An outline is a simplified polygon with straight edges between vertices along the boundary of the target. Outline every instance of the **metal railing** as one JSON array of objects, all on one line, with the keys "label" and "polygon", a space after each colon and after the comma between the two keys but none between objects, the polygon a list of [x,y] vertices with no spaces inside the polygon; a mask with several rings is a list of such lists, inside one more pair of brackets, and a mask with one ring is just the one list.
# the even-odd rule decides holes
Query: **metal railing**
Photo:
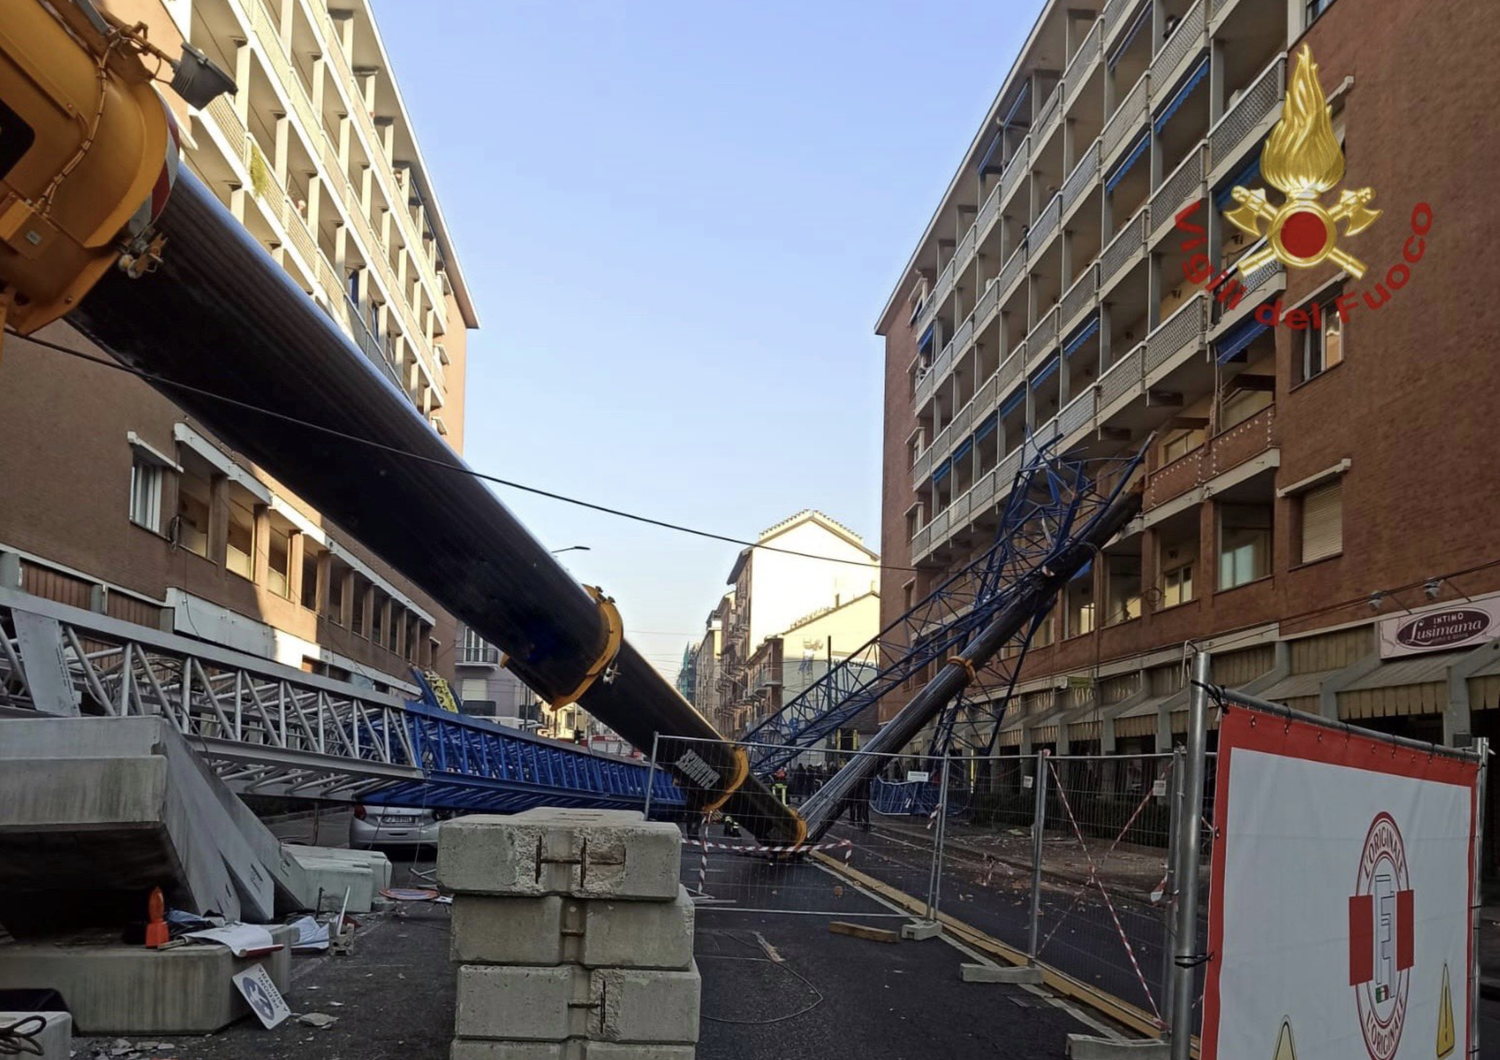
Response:
[{"label": "metal railing", "polygon": [[1142,206],[1135,215],[1108,244],[1099,259],[1099,286],[1104,287],[1145,251],[1150,212],[1148,206]]},{"label": "metal railing", "polygon": [[1060,193],[1053,195],[1046,205],[1042,207],[1028,237],[1028,245],[1040,251],[1060,228],[1062,200]]},{"label": "metal railing", "polygon": [[1232,107],[1211,127],[1207,135],[1210,165],[1215,167],[1238,158],[1245,142],[1263,122],[1270,118],[1285,97],[1286,56],[1283,52],[1274,60],[1242,94]]},{"label": "metal railing", "polygon": [[1054,124],[1060,124],[1065,81],[1059,80],[1037,114],[1031,135],[1038,146],[1044,144],[1052,131]]},{"label": "metal railing", "polygon": [[1009,297],[1013,285],[1023,275],[1027,257],[1027,245],[1024,241],[1013,252],[1000,269],[995,285],[999,292],[998,298],[1003,301]]},{"label": "metal railing", "polygon": [[1094,386],[1090,386],[1085,391],[1074,398],[1057,415],[1057,427],[1059,435],[1065,439],[1078,430],[1091,426],[1095,415],[1097,394]]},{"label": "metal railing", "polygon": [[1065,216],[1094,184],[1099,174],[1100,150],[1100,140],[1096,139],[1084,151],[1065,182],[1062,191],[1062,212]]},{"label": "metal railing", "polygon": [[1107,165],[1116,151],[1139,130],[1149,116],[1151,74],[1148,70],[1142,74],[1104,126],[1101,136],[1101,162]]},{"label": "metal railing", "polygon": [[998,384],[998,388],[1002,397],[1012,384],[1022,375],[1027,359],[1027,343],[1023,340],[1017,347],[1002,363],[995,374]]},{"label": "metal railing", "polygon": [[971,317],[976,331],[982,330],[999,306],[1000,286],[998,280],[992,280],[986,287],[977,304],[974,312]]},{"label": "metal railing", "polygon": [[1030,150],[1033,140],[1029,134],[1024,140],[1002,172],[1000,180],[1000,199],[1002,203],[1008,199],[1020,182],[1020,177],[1027,172],[1030,162]]},{"label": "metal railing", "polygon": [[1061,300],[1059,326],[1066,329],[1081,315],[1095,306],[1097,299],[1099,269],[1097,263],[1091,263],[1067,291]]},{"label": "metal railing", "polygon": [[997,183],[979,209],[974,227],[977,238],[981,238],[998,215],[1001,198],[1002,184]]},{"label": "metal railing", "polygon": [[1200,292],[1181,306],[1165,321],[1147,335],[1145,342],[1146,350],[1145,371],[1149,375],[1187,349],[1203,345],[1207,314],[1208,294]]},{"label": "metal railing", "polygon": [[1142,385],[1144,374],[1143,367],[1145,344],[1140,343],[1120,358],[1103,373],[1098,382],[1099,392],[1099,406],[1101,410],[1109,407],[1122,397],[1135,391]]},{"label": "metal railing", "polygon": [[1191,55],[1207,46],[1207,27],[1206,0],[1198,0],[1184,15],[1151,63],[1150,71],[1156,92],[1168,91],[1175,87],[1173,75],[1181,63]]},{"label": "metal railing", "polygon": [[1089,29],[1069,60],[1065,68],[1062,81],[1066,88],[1064,107],[1070,106],[1084,83],[1088,80],[1087,76],[1094,61],[1101,57],[1104,25],[1103,20],[1096,20]]},{"label": "metal railing", "polygon": [[1124,18],[1133,8],[1144,0],[1108,0],[1103,10],[1100,21],[1102,26],[1102,42],[1106,47],[1111,43],[1115,31],[1128,20]]},{"label": "metal railing", "polygon": [[1157,191],[1151,196],[1149,204],[1151,217],[1157,225],[1170,223],[1180,208],[1192,198],[1199,198],[1204,194],[1208,163],[1208,148],[1206,142],[1200,142],[1191,149],[1183,160],[1162,183]]},{"label": "metal railing", "polygon": [[933,469],[933,463],[935,455],[935,449],[929,445],[922,450],[915,460],[913,466],[913,472],[914,488],[920,488],[921,484],[929,477]]},{"label": "metal railing", "polygon": [[1045,312],[1041,318],[1028,334],[1026,340],[1026,347],[1032,359],[1048,354],[1058,341],[1058,308],[1054,307]]}]

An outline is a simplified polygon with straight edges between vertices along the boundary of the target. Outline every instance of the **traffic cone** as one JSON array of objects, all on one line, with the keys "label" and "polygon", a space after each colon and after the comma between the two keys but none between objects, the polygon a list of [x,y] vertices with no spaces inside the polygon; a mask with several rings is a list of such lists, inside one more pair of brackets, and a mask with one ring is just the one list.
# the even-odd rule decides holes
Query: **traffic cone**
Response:
[{"label": "traffic cone", "polygon": [[149,948],[157,948],[164,945],[170,941],[169,929],[164,919],[165,905],[161,889],[155,886],[151,891],[148,901],[148,921],[145,934],[145,945]]}]

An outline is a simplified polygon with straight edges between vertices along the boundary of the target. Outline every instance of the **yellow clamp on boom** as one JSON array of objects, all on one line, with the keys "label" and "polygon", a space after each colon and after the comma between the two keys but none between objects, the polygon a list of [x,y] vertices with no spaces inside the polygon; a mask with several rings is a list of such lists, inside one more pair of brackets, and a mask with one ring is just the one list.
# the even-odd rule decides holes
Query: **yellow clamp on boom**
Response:
[{"label": "yellow clamp on boom", "polygon": [[977,673],[972,661],[962,656],[957,655],[949,657],[946,661],[947,663],[960,665],[966,672],[967,676],[967,683],[972,684],[977,681]]},{"label": "yellow clamp on boom", "polygon": [[550,705],[555,709],[574,703],[584,695],[600,677],[604,675],[613,664],[623,642],[623,623],[613,599],[605,595],[600,587],[584,586],[596,602],[606,628],[605,642],[600,653],[577,686],[570,692],[555,698]]}]

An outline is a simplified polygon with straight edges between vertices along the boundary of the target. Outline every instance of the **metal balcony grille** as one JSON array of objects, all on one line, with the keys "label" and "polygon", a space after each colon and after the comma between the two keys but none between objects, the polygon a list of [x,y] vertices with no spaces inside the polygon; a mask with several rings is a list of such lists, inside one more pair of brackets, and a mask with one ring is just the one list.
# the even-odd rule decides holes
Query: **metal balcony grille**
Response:
[{"label": "metal balcony grille", "polygon": [[981,206],[975,222],[975,230],[980,238],[998,214],[1001,197],[1001,185],[997,184]]},{"label": "metal balcony grille", "polygon": [[1143,73],[1105,125],[1100,139],[1102,160],[1108,162],[1114,152],[1138,131],[1147,119],[1151,76],[1149,72]]},{"label": "metal balcony grille", "polygon": [[1098,383],[1101,408],[1107,408],[1122,397],[1139,387],[1143,380],[1143,364],[1144,343],[1138,345],[1123,356],[1102,375]]},{"label": "metal balcony grille", "polygon": [[1182,206],[1194,198],[1201,197],[1204,191],[1204,181],[1206,177],[1207,153],[1205,145],[1200,144],[1191,150],[1179,165],[1162,183],[1150,200],[1150,215],[1158,225],[1168,223]]},{"label": "metal balcony grille", "polygon": [[1070,103],[1086,80],[1086,75],[1092,63],[1101,56],[1104,24],[1101,20],[1096,20],[1068,62],[1063,75],[1063,83],[1066,87],[1066,102]]},{"label": "metal balcony grille", "polygon": [[1157,92],[1171,89],[1171,75],[1188,56],[1207,45],[1206,33],[1207,25],[1205,0],[1197,0],[1181,20],[1152,63],[1150,69],[1153,83],[1157,86]]},{"label": "metal balcony grille", "polygon": [[1029,245],[1040,250],[1057,230],[1060,224],[1061,210],[1061,195],[1054,195],[1042,209],[1028,238]]},{"label": "metal balcony grille", "polygon": [[1021,176],[1028,170],[1032,137],[1028,136],[1022,142],[1020,147],[1002,172],[1000,186],[1000,198],[1002,202],[1007,199],[1019,184]]},{"label": "metal balcony grille", "polygon": [[1149,208],[1143,207],[1112,240],[1101,255],[1099,263],[1099,282],[1101,286],[1105,285],[1141,254],[1145,245]]},{"label": "metal balcony grille", "polygon": [[1208,134],[1211,165],[1217,166],[1237,158],[1247,137],[1280,106],[1285,94],[1286,56],[1281,54],[1244,92],[1234,106],[1221,117]]},{"label": "metal balcony grille", "polygon": [[1091,264],[1065,294],[1061,302],[1061,311],[1060,324],[1065,325],[1069,324],[1085,311],[1095,304],[1098,287],[1098,270],[1096,265]]},{"label": "metal balcony grille", "polygon": [[1037,144],[1044,144],[1051,131],[1052,126],[1060,116],[1062,111],[1062,100],[1065,82],[1060,80],[1055,87],[1042,107],[1034,124],[1032,136]]},{"label": "metal balcony grille", "polygon": [[1058,316],[1056,307],[1047,311],[1028,335],[1026,341],[1026,346],[1030,356],[1034,358],[1050,350],[1057,343],[1058,333]]},{"label": "metal balcony grille", "polygon": [[1075,432],[1091,425],[1095,414],[1096,391],[1091,385],[1086,391],[1075,398],[1060,412],[1057,418],[1058,432],[1061,437],[1066,438]]},{"label": "metal balcony grille", "polygon": [[995,285],[998,290],[1000,299],[1008,297],[1011,287],[1022,274],[1026,260],[1026,246],[1023,242],[1012,254],[1002,267],[999,274]]},{"label": "metal balcony grille", "polygon": [[1149,374],[1188,347],[1202,344],[1206,315],[1207,295],[1200,293],[1183,306],[1149,335],[1146,340],[1146,354],[1145,371]]},{"label": "metal balcony grille", "polygon": [[1076,202],[1091,188],[1099,174],[1100,141],[1096,139],[1084,152],[1064,184],[1062,195],[1062,213],[1067,214]]},{"label": "metal balcony grille", "polygon": [[1108,41],[1117,27],[1121,24],[1124,17],[1140,0],[1110,0],[1105,6],[1101,17],[1102,33],[1103,40]]},{"label": "metal balcony grille", "polygon": [[990,283],[979,300],[972,318],[975,328],[980,329],[987,323],[990,316],[998,307],[1000,290],[999,280]]},{"label": "metal balcony grille", "polygon": [[1027,344],[1023,341],[1001,365],[996,373],[999,383],[999,390],[1003,394],[1009,387],[1022,373],[1027,358]]}]

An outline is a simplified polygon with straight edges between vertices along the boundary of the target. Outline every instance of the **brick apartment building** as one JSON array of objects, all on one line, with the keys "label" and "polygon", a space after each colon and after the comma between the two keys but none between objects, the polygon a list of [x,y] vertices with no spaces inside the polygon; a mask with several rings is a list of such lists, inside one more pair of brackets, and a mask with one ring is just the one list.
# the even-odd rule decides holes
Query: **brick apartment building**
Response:
[{"label": "brick apartment building", "polygon": [[[1143,469],[1144,512],[1059,599],[1028,657],[996,740],[999,751],[1140,752],[1167,748],[1185,729],[1184,645],[1212,650],[1216,680],[1295,707],[1449,743],[1500,733],[1500,493],[1493,425],[1500,417],[1490,340],[1500,327],[1486,242],[1500,142],[1492,133],[1500,18],[1483,0],[1393,4],[1378,0],[1114,0],[1046,4],[893,291],[876,328],[885,344],[882,625],[990,545],[1026,439],[1059,438],[1062,449],[1102,455],[1134,451],[1157,431]],[[1173,217],[1195,206],[1211,260],[1221,270],[1259,247],[1226,220],[1231,187],[1267,188],[1258,163],[1305,42],[1311,46],[1348,166],[1338,189],[1372,188],[1379,220],[1337,244],[1369,266],[1360,279],[1331,262],[1309,269],[1262,266],[1243,280],[1244,297],[1222,301],[1184,275],[1192,256]],[[1284,311],[1320,309],[1317,327],[1260,326],[1255,308],[1280,302]]]},{"label": "brick apartment building", "polygon": [[[412,666],[454,674],[455,621],[413,585],[143,382],[86,365],[10,335],[0,374],[0,586],[384,691],[413,693]],[[239,91],[196,112],[167,94],[183,133],[184,160],[298,284],[331,316],[456,451],[462,447],[466,331],[478,324],[368,0],[116,0],[103,5],[128,22],[146,21],[152,41],[172,54],[185,38],[235,76]],[[44,330],[40,337],[89,351],[89,344],[63,322]]]}]

